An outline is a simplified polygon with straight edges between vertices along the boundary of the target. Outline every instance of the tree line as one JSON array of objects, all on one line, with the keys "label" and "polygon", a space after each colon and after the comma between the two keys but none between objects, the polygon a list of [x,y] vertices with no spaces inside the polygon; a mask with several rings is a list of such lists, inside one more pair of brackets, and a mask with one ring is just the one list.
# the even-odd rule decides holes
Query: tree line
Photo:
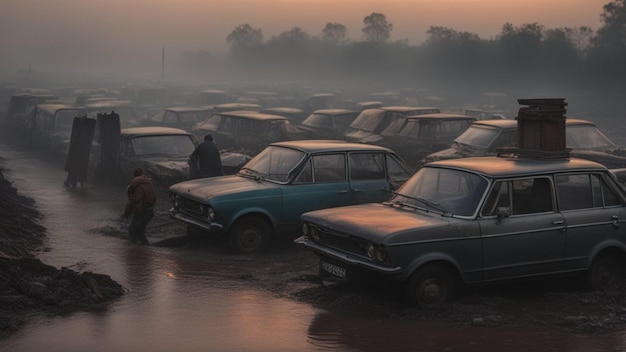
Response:
[{"label": "tree line", "polygon": [[363,18],[362,40],[349,40],[347,27],[340,23],[327,23],[317,35],[310,35],[297,26],[266,40],[261,28],[255,28],[248,24],[239,25],[225,38],[230,47],[228,59],[231,71],[253,78],[279,77],[285,80],[337,80],[343,78],[367,84],[374,82],[434,86],[453,82],[463,88],[489,89],[515,84],[549,87],[553,85],[612,89],[623,85],[626,78],[626,0],[613,0],[603,6],[600,29],[594,30],[586,26],[574,27],[548,28],[538,23],[529,23],[516,26],[505,22],[499,34],[486,40],[473,33],[432,25],[427,31],[426,41],[419,45],[409,45],[407,39],[392,41],[393,24],[381,13],[373,13]]}]

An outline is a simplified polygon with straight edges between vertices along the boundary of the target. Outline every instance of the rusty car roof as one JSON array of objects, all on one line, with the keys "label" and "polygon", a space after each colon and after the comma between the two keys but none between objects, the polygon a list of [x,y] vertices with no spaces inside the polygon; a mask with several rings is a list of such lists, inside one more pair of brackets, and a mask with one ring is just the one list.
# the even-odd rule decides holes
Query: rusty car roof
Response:
[{"label": "rusty car roof", "polygon": [[583,170],[607,170],[606,167],[596,162],[585,159],[575,158],[547,158],[543,159],[519,157],[502,157],[488,156],[486,157],[473,157],[436,161],[428,164],[425,166],[442,167],[471,171],[491,177],[510,177],[558,172],[563,172]]},{"label": "rusty car roof", "polygon": [[270,114],[244,110],[243,111],[238,110],[234,111],[220,112],[215,115],[225,115],[244,118],[249,119],[265,121],[276,120],[281,120],[290,121],[287,117],[279,115]]},{"label": "rusty car roof", "polygon": [[472,116],[462,114],[452,113],[428,113],[430,114],[414,115],[407,116],[407,119],[440,119],[471,120],[476,120],[476,118]]},{"label": "rusty car roof", "polygon": [[[517,128],[517,119],[488,119],[486,120],[478,120],[472,123],[475,125],[480,125],[499,128],[500,129],[513,129]],[[574,118],[566,118],[566,125],[591,125],[596,126],[592,121],[582,119]]]},{"label": "rusty car roof", "polygon": [[121,130],[121,134],[130,136],[145,135],[191,135],[190,133],[182,129],[168,127],[154,126],[147,127],[136,127],[126,128]]},{"label": "rusty car roof", "polygon": [[287,141],[271,143],[270,145],[275,146],[287,147],[301,150],[308,153],[315,152],[349,151],[372,151],[393,152],[389,149],[381,146],[361,143],[354,143],[341,140],[325,140],[321,139],[319,140],[299,140]]}]

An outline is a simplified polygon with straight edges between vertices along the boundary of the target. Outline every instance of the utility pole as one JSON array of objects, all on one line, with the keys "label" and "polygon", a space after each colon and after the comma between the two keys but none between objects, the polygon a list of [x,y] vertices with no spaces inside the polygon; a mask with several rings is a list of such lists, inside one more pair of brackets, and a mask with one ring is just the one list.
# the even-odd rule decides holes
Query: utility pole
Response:
[{"label": "utility pole", "polygon": [[162,51],[162,65],[161,74],[162,80],[164,79],[165,71],[165,49],[163,46]]}]

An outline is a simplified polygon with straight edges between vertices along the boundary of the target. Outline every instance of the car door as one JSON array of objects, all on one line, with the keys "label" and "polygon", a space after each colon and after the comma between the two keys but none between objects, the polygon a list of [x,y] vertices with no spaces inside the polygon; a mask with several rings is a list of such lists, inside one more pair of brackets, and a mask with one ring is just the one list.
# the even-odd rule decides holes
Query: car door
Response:
[{"label": "car door", "polygon": [[538,275],[563,270],[563,264],[566,241],[565,224],[562,215],[556,211],[552,182],[550,177],[532,177],[522,179],[504,180],[495,182],[481,210],[480,222],[483,245],[483,279],[488,280]]},{"label": "car door", "polygon": [[289,225],[300,224],[300,216],[305,212],[314,210],[349,205],[353,203],[347,176],[346,157],[345,153],[331,153],[333,154],[314,155],[309,157],[300,173],[292,183],[283,187],[283,223]]},{"label": "car door", "polygon": [[608,242],[614,239],[620,241],[626,233],[626,227],[619,222],[626,220],[626,212],[619,198],[609,185],[612,180],[603,178],[600,173],[579,173],[575,174],[564,174],[555,176],[558,206],[565,219],[567,227],[567,245],[565,257],[567,268],[574,270],[586,268],[590,255],[604,242]]},{"label": "car door", "polygon": [[382,153],[369,152],[365,153],[350,153],[348,158],[349,162],[350,190],[353,201],[356,204],[387,201],[391,195],[391,187],[386,174],[385,161],[385,155]]}]

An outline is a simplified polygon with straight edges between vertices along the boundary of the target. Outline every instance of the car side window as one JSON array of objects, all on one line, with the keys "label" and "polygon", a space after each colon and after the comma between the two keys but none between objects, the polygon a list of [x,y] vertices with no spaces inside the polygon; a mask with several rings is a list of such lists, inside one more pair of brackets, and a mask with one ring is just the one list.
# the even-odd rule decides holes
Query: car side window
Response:
[{"label": "car side window", "polygon": [[346,171],[345,154],[329,154],[327,155],[321,155],[313,156],[313,169],[314,181],[315,183],[338,182],[346,182]]},{"label": "car side window", "polygon": [[595,208],[607,205],[620,205],[619,200],[616,196],[598,175],[592,174],[568,174],[566,175],[559,175],[556,177],[557,189],[557,197],[560,210],[564,211],[571,210]]},{"label": "car side window", "polygon": [[350,173],[350,180],[362,180],[385,179],[384,159],[382,153],[352,153],[349,155]]},{"label": "car side window", "polygon": [[512,181],[511,193],[512,207],[512,215],[537,213],[553,211],[554,210],[552,184],[549,178],[544,177],[540,178],[517,180]]},{"label": "car side window", "polygon": [[509,181],[500,181],[495,183],[485,202],[485,204],[481,212],[481,216],[497,216],[497,208],[510,208],[511,207],[509,187]]},{"label": "car side window", "polygon": [[396,188],[403,184],[407,180],[411,177],[411,173],[401,166],[397,159],[394,158],[392,154],[386,154],[387,165],[387,169],[388,177],[392,185]]},{"label": "car side window", "polygon": [[300,184],[311,183],[313,180],[313,176],[311,160],[310,158],[305,164],[299,175],[296,178],[293,183],[296,184]]},{"label": "car side window", "polygon": [[549,178],[545,177],[532,178],[506,181],[500,181],[495,184],[487,198],[481,214],[484,216],[496,216],[498,208],[509,208],[511,211],[511,215],[517,215],[530,214],[554,211],[552,184]]}]

